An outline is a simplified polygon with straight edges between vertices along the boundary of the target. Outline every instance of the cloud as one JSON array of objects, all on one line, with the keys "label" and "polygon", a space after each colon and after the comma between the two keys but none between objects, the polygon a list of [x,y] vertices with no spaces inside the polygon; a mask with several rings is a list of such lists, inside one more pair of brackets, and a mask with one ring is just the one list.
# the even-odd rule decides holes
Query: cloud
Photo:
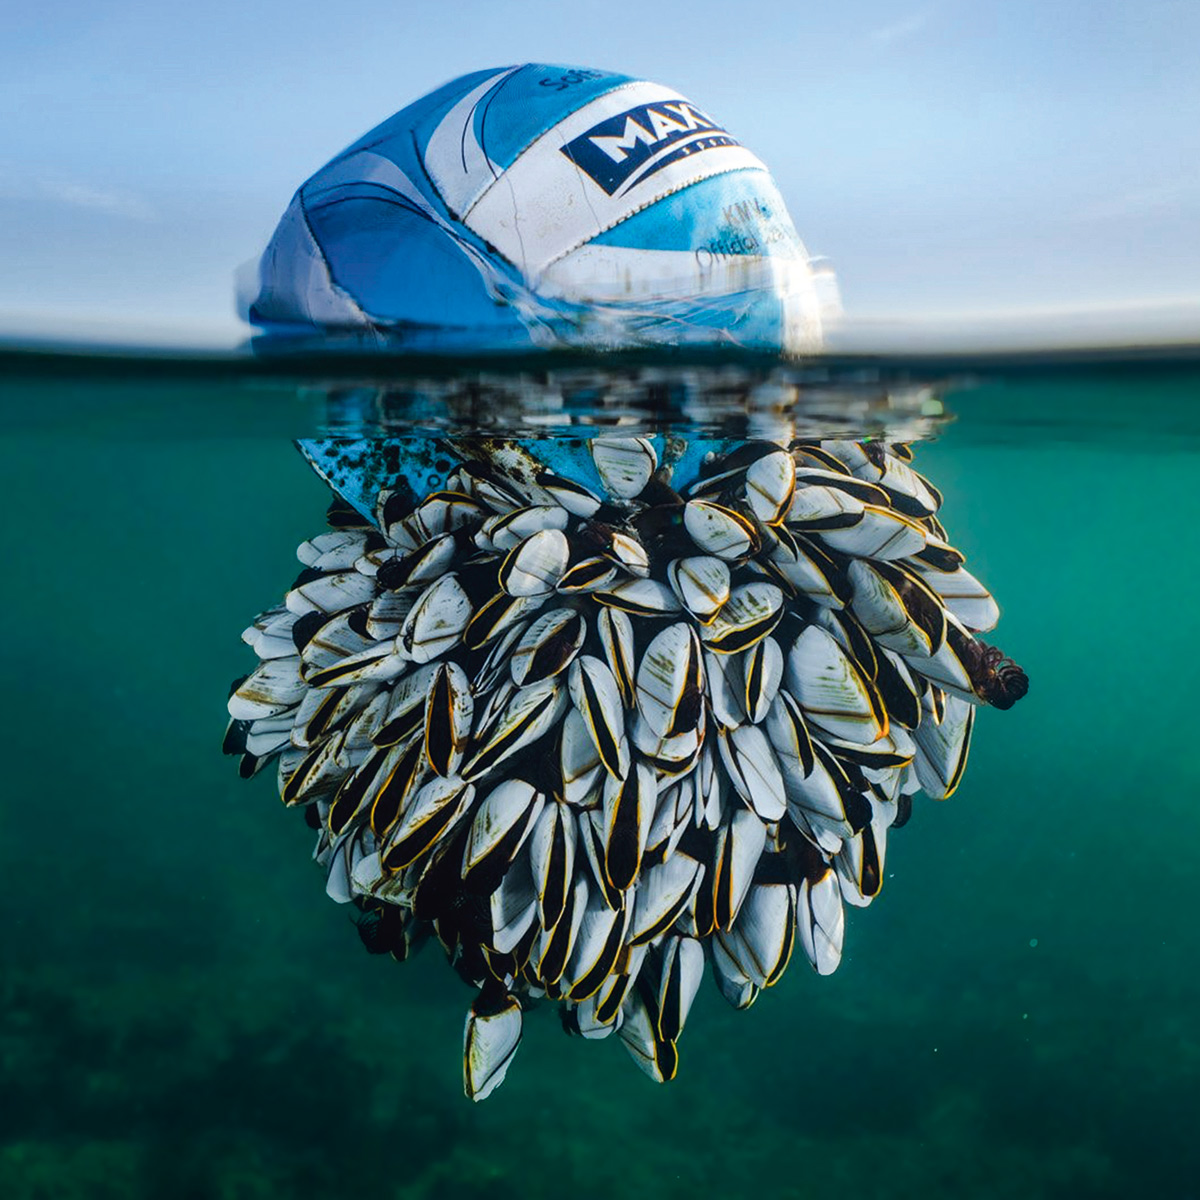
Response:
[{"label": "cloud", "polygon": [[928,24],[935,11],[933,7],[926,7],[914,11],[895,21],[874,29],[869,33],[870,40],[882,45],[889,45],[897,41],[906,39],[917,33]]},{"label": "cloud", "polygon": [[1192,188],[1179,185],[1163,185],[1132,190],[1103,198],[1087,205],[1077,213],[1077,219],[1084,221],[1097,221],[1154,216],[1177,210],[1182,206]]},{"label": "cloud", "polygon": [[122,189],[98,187],[82,182],[59,177],[37,176],[22,177],[18,171],[6,168],[0,175],[0,200],[56,204],[129,220],[152,221],[156,215],[150,203],[135,193]]}]

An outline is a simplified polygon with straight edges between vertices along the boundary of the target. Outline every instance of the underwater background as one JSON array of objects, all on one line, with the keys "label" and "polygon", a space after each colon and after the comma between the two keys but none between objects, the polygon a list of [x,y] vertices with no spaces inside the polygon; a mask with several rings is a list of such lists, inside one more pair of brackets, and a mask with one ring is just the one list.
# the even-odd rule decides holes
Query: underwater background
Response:
[{"label": "underwater background", "polygon": [[1026,367],[939,383],[949,420],[914,462],[942,491],[949,535],[1003,609],[996,641],[1029,672],[1030,695],[1010,712],[981,711],[963,786],[944,804],[918,797],[911,823],[892,837],[882,897],[850,915],[841,969],[820,979],[801,960],[747,1012],[734,1012],[707,981],[691,1014],[676,1082],[659,1087],[634,1070],[618,1043],[564,1038],[552,1005],[528,1013],[519,1063],[497,1099],[474,1106],[461,1095],[462,1018],[471,996],[431,946],[402,966],[366,955],[346,912],[328,901],[303,820],[281,811],[271,770],[246,784],[220,752],[228,684],[254,663],[237,635],[295,576],[294,546],[320,530],[329,493],[290,444],[320,424],[314,394],[283,378],[9,368],[2,388],[8,641],[0,706],[8,758],[0,849],[0,1197],[9,1200],[109,1197],[508,1197],[719,1196],[1026,1197],[1200,1195],[1196,1116],[1200,1069],[1200,940],[1193,906],[1200,840],[1194,722],[1200,460],[1200,370],[1193,361]]}]

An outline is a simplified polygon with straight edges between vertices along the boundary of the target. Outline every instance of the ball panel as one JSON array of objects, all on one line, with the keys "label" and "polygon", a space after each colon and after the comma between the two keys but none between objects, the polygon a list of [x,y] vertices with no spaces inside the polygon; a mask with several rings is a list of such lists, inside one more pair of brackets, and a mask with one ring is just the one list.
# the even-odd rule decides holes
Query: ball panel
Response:
[{"label": "ball panel", "polygon": [[534,284],[546,266],[663,198],[706,178],[737,170],[767,170],[758,159],[671,88],[640,81],[612,90],[560,121],[537,140],[485,190],[463,217],[464,224],[493,246]]},{"label": "ball panel", "polygon": [[421,211],[381,197],[348,197],[310,212],[310,225],[321,244],[339,246],[333,276],[335,284],[358,299],[360,306],[377,320],[409,322],[426,326],[466,326],[486,329],[507,319],[490,296],[478,269],[445,232]]}]

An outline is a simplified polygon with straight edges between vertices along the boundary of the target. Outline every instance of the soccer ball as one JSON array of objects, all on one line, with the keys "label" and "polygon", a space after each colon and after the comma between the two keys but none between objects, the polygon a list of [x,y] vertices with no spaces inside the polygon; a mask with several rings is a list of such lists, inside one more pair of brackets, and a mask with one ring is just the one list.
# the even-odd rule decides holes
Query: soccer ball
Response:
[{"label": "soccer ball", "polygon": [[605,71],[527,64],[467,74],[415,102],[356,141],[300,187],[275,231],[244,301],[244,314],[273,342],[298,337],[428,351],[573,346],[616,348],[661,345],[728,345],[794,354],[816,349],[821,341],[821,302],[810,261],[766,166],[714,119],[669,87]]}]

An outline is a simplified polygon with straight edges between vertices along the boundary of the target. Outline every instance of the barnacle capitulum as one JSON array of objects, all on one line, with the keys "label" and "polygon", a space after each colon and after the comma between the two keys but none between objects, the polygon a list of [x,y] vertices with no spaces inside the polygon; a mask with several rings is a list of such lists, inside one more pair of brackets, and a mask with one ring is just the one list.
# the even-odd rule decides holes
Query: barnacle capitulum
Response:
[{"label": "barnacle capitulum", "polygon": [[1028,689],[1024,671],[977,637],[999,619],[996,604],[945,539],[938,492],[912,468],[907,446],[841,441],[696,443],[606,436],[578,445],[575,462],[530,440],[441,442],[442,474],[419,496],[401,476],[380,482],[368,505],[335,498],[327,531],[298,548],[303,570],[282,605],[261,615],[243,635],[262,661],[231,693],[226,747],[248,778],[276,759],[283,802],[306,809],[331,898],[353,906],[367,948],[401,959],[431,934],[478,995],[465,1019],[464,1090],[480,1100],[501,1083],[519,1044],[523,1009],[540,997],[560,1004],[566,1029],[591,1039],[617,1033],[638,1065],[660,1082],[676,1074],[678,1041],[706,967],[729,1003],[742,1009],[781,977],[796,947],[820,975],[834,971],[842,955],[845,904],[865,907],[881,890],[888,831],[906,822],[917,790],[942,800],[961,782],[977,706],[1009,707]]}]

